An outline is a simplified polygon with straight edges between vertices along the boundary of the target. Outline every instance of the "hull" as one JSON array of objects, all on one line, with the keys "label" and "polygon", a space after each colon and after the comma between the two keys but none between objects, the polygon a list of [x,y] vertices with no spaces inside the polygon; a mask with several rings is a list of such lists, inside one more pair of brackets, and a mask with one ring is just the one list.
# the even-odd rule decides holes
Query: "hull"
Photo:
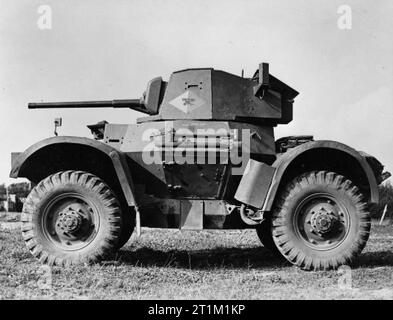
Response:
[{"label": "hull", "polygon": [[140,123],[133,125],[107,125],[104,142],[120,150],[126,155],[135,186],[136,197],[140,208],[143,226],[169,228],[194,229],[215,228],[213,229],[248,227],[237,215],[230,215],[232,208],[236,203],[234,195],[250,158],[270,164],[275,161],[275,147],[272,127],[238,122],[176,120],[178,121],[159,121]]}]

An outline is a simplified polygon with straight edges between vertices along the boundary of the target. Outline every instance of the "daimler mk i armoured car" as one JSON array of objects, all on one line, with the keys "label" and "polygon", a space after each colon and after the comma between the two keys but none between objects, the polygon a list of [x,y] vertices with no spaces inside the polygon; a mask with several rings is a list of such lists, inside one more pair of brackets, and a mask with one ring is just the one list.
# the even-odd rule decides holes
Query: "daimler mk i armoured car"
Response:
[{"label": "daimler mk i armoured car", "polygon": [[275,140],[274,129],[278,124],[287,124],[292,120],[294,99],[299,93],[269,73],[268,64],[262,63],[253,76],[248,78],[209,68],[189,69],[174,72],[166,83],[160,76],[150,81],[141,99],[104,101],[29,103],[29,109],[56,108],[130,108],[146,114],[133,124],[112,124],[105,121],[89,126],[94,137],[55,136],[36,143],[23,152],[12,154],[11,178],[24,177],[30,180],[34,186],[24,205],[22,216],[22,235],[30,252],[43,263],[62,266],[99,261],[125,245],[134,230],[139,234],[142,227],[175,228],[185,230],[254,228],[264,246],[304,269],[328,269],[349,263],[360,253],[366,244],[370,230],[369,204],[378,202],[378,185],[389,176],[379,161],[373,157],[336,141],[314,140],[312,136],[291,136]]}]

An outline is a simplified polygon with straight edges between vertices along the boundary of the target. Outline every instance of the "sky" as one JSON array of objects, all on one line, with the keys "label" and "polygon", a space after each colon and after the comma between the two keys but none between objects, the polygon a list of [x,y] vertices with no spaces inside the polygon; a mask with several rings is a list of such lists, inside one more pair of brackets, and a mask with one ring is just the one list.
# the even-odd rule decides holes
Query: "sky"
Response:
[{"label": "sky", "polygon": [[[99,109],[63,110],[27,110],[27,102],[140,98],[150,79],[160,75],[167,81],[172,71],[192,67],[211,67],[240,75],[243,68],[246,76],[251,76],[261,62],[269,62],[271,73],[301,93],[294,103],[294,120],[288,125],[277,126],[275,133],[277,138],[287,135],[312,134],[317,139],[336,140],[374,155],[393,173],[393,0],[368,1],[362,0],[266,0],[262,1],[208,0],[189,1],[185,0],[64,0],[0,0],[0,182],[11,183],[16,181],[9,178],[11,152],[24,150],[35,142],[53,135],[53,119],[63,117],[63,126],[59,130],[61,135],[91,136],[86,126],[105,119],[114,123],[135,123],[136,118],[144,115],[132,110]],[[40,5],[48,5],[52,13],[52,29],[39,29]],[[349,5],[352,15],[351,29],[339,29],[338,21],[342,15],[337,9],[342,5]]]}]

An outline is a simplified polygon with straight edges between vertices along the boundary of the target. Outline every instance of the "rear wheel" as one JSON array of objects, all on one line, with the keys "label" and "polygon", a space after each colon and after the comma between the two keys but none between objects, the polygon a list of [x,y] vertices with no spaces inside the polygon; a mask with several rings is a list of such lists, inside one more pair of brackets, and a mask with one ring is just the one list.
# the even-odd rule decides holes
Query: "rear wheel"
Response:
[{"label": "rear wheel", "polygon": [[52,265],[64,266],[74,264],[95,262],[105,258],[116,249],[120,239],[122,223],[120,207],[117,199],[109,187],[99,178],[89,173],[80,171],[67,171],[54,174],[41,181],[31,192],[26,200],[21,218],[22,222],[22,235],[30,251],[40,262]]},{"label": "rear wheel", "polygon": [[367,205],[357,187],[349,180],[342,176],[332,172],[321,171],[307,173],[295,179],[283,190],[278,199],[272,218],[272,234],[273,240],[281,254],[290,262],[304,269],[325,270],[335,268],[341,265],[350,263],[362,250],[365,246],[369,236],[370,226],[370,217]]}]

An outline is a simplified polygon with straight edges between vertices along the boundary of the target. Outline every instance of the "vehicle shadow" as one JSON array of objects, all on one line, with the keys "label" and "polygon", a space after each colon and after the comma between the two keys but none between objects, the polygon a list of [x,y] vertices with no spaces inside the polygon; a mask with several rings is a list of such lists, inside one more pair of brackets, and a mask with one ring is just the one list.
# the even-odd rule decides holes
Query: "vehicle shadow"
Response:
[{"label": "vehicle shadow", "polygon": [[393,266],[393,251],[376,251],[372,252],[366,252],[361,254],[354,262],[352,267],[355,268],[371,268],[376,267]]},{"label": "vehicle shadow", "polygon": [[122,249],[118,254],[117,260],[124,263],[140,266],[169,267],[179,268],[198,269],[202,270],[216,268],[249,268],[286,267],[291,265],[284,259],[272,253],[263,247],[258,248],[217,248],[206,250],[195,250],[191,251],[181,250],[176,250],[162,251],[149,248],[139,248],[135,250]]},{"label": "vehicle shadow", "polygon": [[[264,247],[248,248],[216,248],[212,249],[187,251],[188,250],[174,250],[164,251],[147,248],[140,248],[133,250],[122,249],[118,254],[116,260],[127,264],[146,267],[152,266],[157,267],[166,267],[181,268],[198,269],[202,270],[216,268],[276,268],[289,267],[293,266],[283,258],[272,253]],[[374,252],[366,252],[357,257],[351,266],[352,269],[363,268],[371,268],[389,266],[393,266],[393,251],[376,251]]]}]

